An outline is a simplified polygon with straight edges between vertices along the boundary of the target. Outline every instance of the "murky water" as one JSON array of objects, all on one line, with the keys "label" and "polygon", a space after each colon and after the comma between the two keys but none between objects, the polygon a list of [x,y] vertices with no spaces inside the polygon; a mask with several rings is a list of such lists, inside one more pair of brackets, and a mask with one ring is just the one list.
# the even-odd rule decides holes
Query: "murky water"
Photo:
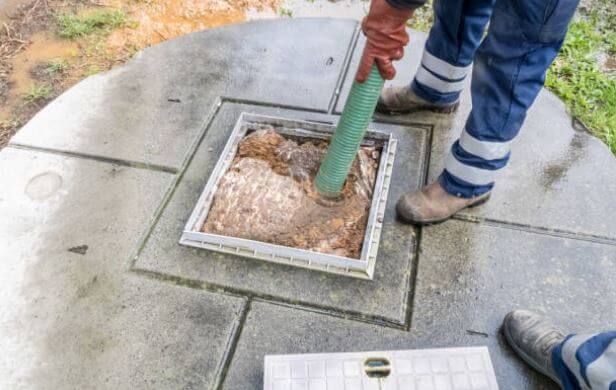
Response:
[{"label": "murky water", "polygon": [[35,66],[48,62],[55,59],[63,59],[69,62],[77,56],[78,50],[78,46],[76,42],[67,40],[62,40],[47,32],[39,32],[31,36],[29,40],[31,43],[26,49],[18,53],[15,57],[10,60],[12,71],[9,76],[10,90],[8,96],[7,103],[0,111],[0,117],[7,115],[9,110],[19,104],[21,100],[31,87],[37,83],[31,72]]}]

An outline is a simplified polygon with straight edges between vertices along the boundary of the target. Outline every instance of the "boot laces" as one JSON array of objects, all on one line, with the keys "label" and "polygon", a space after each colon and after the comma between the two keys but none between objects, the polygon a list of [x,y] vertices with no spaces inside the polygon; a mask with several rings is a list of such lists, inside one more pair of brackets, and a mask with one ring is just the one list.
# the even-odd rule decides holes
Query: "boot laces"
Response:
[{"label": "boot laces", "polygon": [[541,349],[542,354],[547,355],[551,350],[553,346],[563,338],[562,333],[557,330],[553,329],[539,336],[537,340],[537,344]]}]

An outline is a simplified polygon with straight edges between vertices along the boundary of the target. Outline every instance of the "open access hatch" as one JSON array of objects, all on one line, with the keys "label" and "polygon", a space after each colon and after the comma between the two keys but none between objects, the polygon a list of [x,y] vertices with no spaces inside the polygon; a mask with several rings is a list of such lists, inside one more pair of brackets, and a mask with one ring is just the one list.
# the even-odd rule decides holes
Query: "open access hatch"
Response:
[{"label": "open access hatch", "polygon": [[[364,279],[372,279],[374,272],[388,191],[391,177],[396,146],[396,140],[392,138],[391,134],[370,129],[366,132],[360,152],[374,157],[374,170],[370,184],[371,197],[366,202],[367,211],[354,233],[361,232],[360,242],[356,252],[357,256],[342,255],[340,250],[330,251],[319,248],[312,250],[293,245],[285,245],[228,234],[218,234],[217,230],[211,228],[213,215],[219,212],[220,204],[226,202],[227,210],[236,204],[229,201],[227,189],[237,187],[237,182],[229,186],[229,176],[240,170],[238,163],[243,156],[242,148],[250,138],[267,131],[297,146],[306,145],[312,147],[319,144],[324,151],[324,145],[330,140],[336,126],[331,124],[273,117],[242,112],[215,167],[185,227],[180,240],[180,244],[271,262]],[[364,160],[357,157],[354,167],[360,173],[364,172],[361,164]],[[256,187],[251,190],[266,192],[273,189]],[[246,225],[251,219],[250,208],[246,212]],[[356,228],[351,222],[350,230]],[[311,190],[304,188],[304,193]],[[297,147],[305,152],[305,148]],[[369,150],[375,151],[370,155]],[[240,218],[239,225],[243,223]]]}]

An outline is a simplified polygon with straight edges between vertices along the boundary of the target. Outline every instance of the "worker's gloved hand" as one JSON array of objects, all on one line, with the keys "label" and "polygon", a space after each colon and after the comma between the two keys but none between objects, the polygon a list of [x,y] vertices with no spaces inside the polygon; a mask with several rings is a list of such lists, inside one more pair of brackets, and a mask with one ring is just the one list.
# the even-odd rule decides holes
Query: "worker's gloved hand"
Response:
[{"label": "worker's gloved hand", "polygon": [[389,80],[393,79],[395,75],[395,70],[392,64],[392,60],[398,60],[402,58],[404,53],[404,47],[410,40],[405,28],[406,21],[413,15],[414,9],[401,9],[393,7],[385,0],[372,0],[369,13],[364,19],[362,23],[362,30],[367,38],[367,42],[363,52],[356,78],[357,82],[364,82],[369,75],[372,64],[376,62],[377,67],[382,77]]}]

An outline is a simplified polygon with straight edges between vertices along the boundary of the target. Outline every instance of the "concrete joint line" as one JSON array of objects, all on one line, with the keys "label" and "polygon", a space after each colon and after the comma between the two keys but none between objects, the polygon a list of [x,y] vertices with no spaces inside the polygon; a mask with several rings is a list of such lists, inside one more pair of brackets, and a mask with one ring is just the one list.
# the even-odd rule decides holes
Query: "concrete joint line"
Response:
[{"label": "concrete joint line", "polygon": [[284,109],[292,110],[309,112],[314,113],[327,113],[327,110],[321,109],[308,108],[299,106],[289,105],[281,103],[270,102],[256,101],[248,99],[230,97],[228,96],[222,96],[219,98],[221,103],[229,103],[251,105],[261,107]]},{"label": "concrete joint line", "polygon": [[345,56],[343,60],[343,65],[340,73],[335,85],[328,107],[327,113],[332,114],[338,102],[338,101],[342,86],[347,78],[351,63],[351,60],[355,52],[361,31],[361,27],[358,22],[351,37]]},{"label": "concrete joint line", "polygon": [[214,384],[211,389],[215,390],[222,389],[230,366],[232,362],[238,344],[249,312],[251,307],[252,301],[250,298],[246,298],[243,304],[238,317],[234,324],[233,329],[228,340],[224,353],[218,365],[214,379]]},{"label": "concrete joint line", "polygon": [[[409,330],[409,325],[406,320],[402,323],[385,317],[366,315],[358,312],[347,310],[343,310],[323,305],[318,305],[300,301],[296,301],[271,295],[256,293],[252,291],[234,288],[176,276],[138,268],[131,267],[130,272],[143,277],[165,283],[182,286],[198,290],[255,300],[287,307],[299,310],[314,312],[338,318],[380,326],[400,330]],[[408,288],[406,293],[409,293]]]},{"label": "concrete joint line", "polygon": [[308,304],[301,302],[294,302],[286,300],[266,298],[255,295],[252,300],[278,306],[314,313],[356,322],[364,323],[381,327],[407,331],[409,330],[409,326],[406,322],[402,323],[383,317],[365,315],[360,313],[312,304]]},{"label": "concrete joint line", "polygon": [[111,158],[102,156],[88,154],[43,147],[25,145],[17,143],[12,143],[6,146],[9,148],[51,154],[75,158],[86,159],[109,164],[125,166],[131,168],[148,170],[172,174],[178,173],[178,169],[174,167],[128,160]]},{"label": "concrete joint line", "polygon": [[488,226],[499,228],[515,230],[530,233],[551,236],[561,238],[583,241],[607,245],[616,246],[616,239],[604,236],[590,234],[570,231],[561,229],[554,229],[526,224],[510,222],[488,218],[478,217],[467,215],[455,215],[453,219],[465,222],[481,224]]},{"label": "concrete joint line", "polygon": [[164,210],[174,193],[197,149],[211,125],[222,105],[221,98],[216,100],[205,117],[201,125],[201,130],[195,138],[192,145],[188,149],[188,151],[180,168],[165,194],[158,207],[156,208],[147,228],[139,240],[135,250],[131,255],[129,259],[129,269],[133,270],[138,257],[145,245],[162,214]]}]

